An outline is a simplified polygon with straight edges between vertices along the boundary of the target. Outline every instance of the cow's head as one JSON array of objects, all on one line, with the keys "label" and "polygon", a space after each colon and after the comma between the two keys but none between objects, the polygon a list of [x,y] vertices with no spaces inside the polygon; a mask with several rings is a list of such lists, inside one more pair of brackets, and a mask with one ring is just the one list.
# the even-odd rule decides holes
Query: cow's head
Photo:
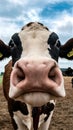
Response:
[{"label": "cow's head", "polygon": [[12,70],[10,78],[10,84],[9,93],[9,97],[15,99],[20,97],[23,98],[23,101],[33,106],[40,106],[48,102],[53,97],[65,96],[64,83],[62,74],[58,65],[58,59],[59,57],[63,57],[69,59],[73,59],[73,38],[69,40],[66,44],[62,46],[59,40],[59,38],[57,34],[53,32],[49,31],[50,30],[43,25],[39,23],[30,23],[25,26],[22,29],[19,33],[16,33],[12,36],[10,41],[8,45],[5,45],[1,40],[0,43],[0,60],[4,59],[6,57],[12,56]]}]

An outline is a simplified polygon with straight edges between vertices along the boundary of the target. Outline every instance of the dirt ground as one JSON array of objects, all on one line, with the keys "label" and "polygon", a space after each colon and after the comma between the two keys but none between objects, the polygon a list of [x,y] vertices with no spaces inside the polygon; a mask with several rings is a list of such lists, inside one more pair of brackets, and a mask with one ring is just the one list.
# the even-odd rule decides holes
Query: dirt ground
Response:
[{"label": "dirt ground", "polygon": [[[63,98],[59,98],[59,100],[57,102],[54,112],[51,123],[50,128],[50,130],[73,130],[73,90],[71,82],[71,78],[73,77],[64,77],[65,81],[66,95],[66,97],[62,99]],[[10,119],[7,109],[7,106],[6,101],[3,95],[2,88],[1,86],[0,88],[0,130],[13,130]]]}]

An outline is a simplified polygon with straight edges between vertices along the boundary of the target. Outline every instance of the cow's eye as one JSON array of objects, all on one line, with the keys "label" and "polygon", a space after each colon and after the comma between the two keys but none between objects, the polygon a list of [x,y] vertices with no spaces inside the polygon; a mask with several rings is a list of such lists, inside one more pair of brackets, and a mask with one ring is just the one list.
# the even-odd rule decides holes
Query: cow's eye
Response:
[{"label": "cow's eye", "polygon": [[16,46],[13,40],[11,39],[9,43],[10,48],[14,48]]}]

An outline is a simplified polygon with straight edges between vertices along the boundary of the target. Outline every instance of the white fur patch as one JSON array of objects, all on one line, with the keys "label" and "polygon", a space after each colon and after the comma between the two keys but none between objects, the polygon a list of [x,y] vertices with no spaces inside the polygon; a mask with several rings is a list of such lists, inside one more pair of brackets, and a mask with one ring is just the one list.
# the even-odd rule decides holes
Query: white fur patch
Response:
[{"label": "white fur patch", "polygon": [[13,117],[17,125],[18,129],[19,130],[32,130],[32,125],[31,127],[32,123],[32,118],[28,116],[24,116],[21,112],[17,111],[19,112],[14,112],[14,117]]},{"label": "white fur patch", "polygon": [[[19,33],[19,36],[21,40],[24,52],[23,50],[21,58],[22,57],[30,57],[34,56],[35,57],[36,55],[37,58],[41,56],[42,56],[46,57],[44,56],[50,57],[48,50],[48,43],[47,42],[51,33],[52,32],[45,30],[47,29],[41,29],[37,30],[36,31],[34,30],[24,30]],[[35,34],[35,37],[32,36]]]}]

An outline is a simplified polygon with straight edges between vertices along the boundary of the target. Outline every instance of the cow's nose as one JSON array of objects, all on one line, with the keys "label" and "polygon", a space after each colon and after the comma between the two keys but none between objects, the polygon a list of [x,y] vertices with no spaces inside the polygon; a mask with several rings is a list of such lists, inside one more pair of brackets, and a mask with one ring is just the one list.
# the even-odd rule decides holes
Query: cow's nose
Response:
[{"label": "cow's nose", "polygon": [[23,90],[25,92],[23,93],[38,92],[49,92],[55,95],[58,95],[58,92],[54,92],[57,91],[58,87],[60,87],[63,81],[62,81],[63,79],[62,74],[57,64],[54,60],[51,60],[47,61],[49,60],[37,61],[29,61],[19,60],[15,65],[11,75],[11,78],[13,86],[14,86]]}]

